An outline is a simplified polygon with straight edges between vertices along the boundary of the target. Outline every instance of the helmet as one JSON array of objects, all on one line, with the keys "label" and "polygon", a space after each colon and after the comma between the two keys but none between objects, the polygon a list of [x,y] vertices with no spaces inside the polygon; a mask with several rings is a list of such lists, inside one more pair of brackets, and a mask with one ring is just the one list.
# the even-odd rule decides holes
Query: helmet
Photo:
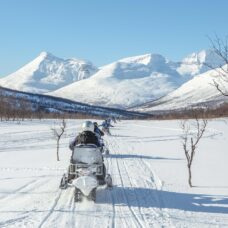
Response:
[{"label": "helmet", "polygon": [[96,122],[92,123],[95,125],[93,126],[98,126],[98,123]]},{"label": "helmet", "polygon": [[87,121],[83,123],[82,126],[82,131],[89,131],[94,132],[94,125],[91,121]]}]

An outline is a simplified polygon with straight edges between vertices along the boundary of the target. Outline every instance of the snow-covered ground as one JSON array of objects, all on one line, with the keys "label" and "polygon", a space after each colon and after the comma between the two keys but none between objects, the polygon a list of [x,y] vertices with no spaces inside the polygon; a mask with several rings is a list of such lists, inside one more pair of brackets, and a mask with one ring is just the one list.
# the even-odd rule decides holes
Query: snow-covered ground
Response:
[{"label": "snow-covered ground", "polygon": [[105,160],[108,171],[113,176],[114,186],[112,190],[102,188],[98,190],[96,203],[91,202],[73,203],[73,189],[62,190],[58,189],[60,179],[68,164],[70,155],[68,144],[70,140],[78,131],[83,120],[68,121],[65,138],[61,141],[60,162],[56,162],[55,143],[50,128],[54,125],[54,120],[34,121],[27,121],[20,123],[13,123],[1,122],[0,141],[0,227],[113,227],[224,227],[228,227],[228,155],[227,150],[228,128],[226,119],[210,120],[204,139],[200,142],[193,166],[193,184],[197,187],[189,188],[187,184],[187,171],[185,158],[182,150],[180,137],[182,133],[179,121],[123,121],[116,124],[115,128],[111,129],[113,137],[108,135],[105,139],[111,153]]}]

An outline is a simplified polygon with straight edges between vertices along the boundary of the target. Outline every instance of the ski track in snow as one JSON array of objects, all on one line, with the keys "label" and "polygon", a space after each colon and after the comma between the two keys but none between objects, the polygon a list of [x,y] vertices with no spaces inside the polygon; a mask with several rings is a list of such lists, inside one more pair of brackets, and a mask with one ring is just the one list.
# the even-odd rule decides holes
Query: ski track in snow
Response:
[{"label": "ski track in snow", "polygon": [[[163,183],[153,169],[150,160],[144,158],[137,153],[137,148],[124,136],[118,135],[122,128],[112,129],[113,136],[106,136],[105,141],[110,151],[110,155],[105,156],[105,161],[107,172],[111,174],[114,186],[110,189],[101,186],[97,191],[97,198],[96,202],[85,201],[78,203],[74,203],[74,189],[70,188],[63,190],[58,189],[59,183],[64,169],[60,167],[25,167],[4,167],[0,167],[0,172],[4,174],[10,173],[10,175],[23,173],[18,176],[1,177],[0,181],[4,181],[17,180],[20,184],[11,191],[0,192],[0,228],[19,227],[35,227],[39,228],[54,227],[108,227],[113,228],[124,227],[128,228],[171,227],[190,227],[196,224],[191,218],[191,213],[182,215],[189,217],[186,226],[186,220],[182,217],[182,224],[180,214],[176,216],[167,209],[165,202],[160,193],[163,187]],[[31,144],[44,140],[48,140],[49,131],[45,130],[38,133],[39,137],[34,140],[31,136],[31,131],[23,131],[23,134]],[[135,143],[142,145],[146,142],[138,138]],[[20,142],[20,146],[12,151],[21,150],[24,142]],[[201,222],[205,222],[200,216],[197,221],[198,226]],[[163,128],[173,131],[179,131],[178,129],[172,128]],[[131,124],[140,127],[148,127],[141,124],[135,124]],[[212,226],[213,222],[209,222],[208,227]],[[10,134],[8,134],[6,139],[10,138]],[[24,173],[30,174],[24,177]],[[12,148],[8,148],[10,153]],[[3,138],[2,142],[7,141]],[[19,136],[21,132],[17,132]],[[224,227],[226,225],[224,220]]]},{"label": "ski track in snow", "polygon": [[[139,218],[138,217],[137,213],[135,213],[134,209],[130,206],[128,205],[130,204],[129,197],[126,193],[124,187],[125,189],[124,181],[122,176],[123,170],[121,173],[120,165],[118,159],[116,159],[116,163],[117,167],[120,180],[121,184],[121,186],[123,189],[122,193],[123,191],[124,200],[125,200],[130,212],[131,212],[132,216],[132,217],[137,225],[139,227],[143,227],[143,226]],[[133,223],[134,225],[134,222]]]},{"label": "ski track in snow", "polygon": [[[138,161],[133,161],[128,159],[128,163],[122,158],[118,159],[121,164],[122,173],[124,172],[129,182],[128,187],[133,190],[134,195],[131,199],[131,201],[135,201],[137,206],[138,213],[133,209],[131,209],[132,213],[136,220],[137,227],[159,227],[163,224],[163,227],[173,227],[172,223],[169,220],[169,215],[160,209],[158,211],[154,208],[150,207],[150,205],[153,205],[153,200],[157,200],[159,205],[162,204],[161,200],[158,195],[156,195],[153,193],[144,199],[145,196],[142,196],[139,190],[134,190],[140,187],[143,187],[148,189],[158,189],[157,184],[154,177],[155,175],[152,169],[144,162],[142,158],[138,159]],[[121,140],[122,148],[125,152],[125,153],[135,155],[131,152],[134,151],[134,147],[129,146],[124,140]],[[121,151],[120,145],[119,147],[120,142],[113,137],[112,140],[114,143],[115,154]],[[150,177],[150,181],[143,181],[142,176],[146,170]],[[136,177],[132,177],[131,172],[133,174],[135,169],[138,170],[141,175],[138,175],[136,179]],[[145,210],[145,205],[147,207]],[[134,170],[131,170],[133,167]],[[143,206],[140,205],[143,204]]]}]

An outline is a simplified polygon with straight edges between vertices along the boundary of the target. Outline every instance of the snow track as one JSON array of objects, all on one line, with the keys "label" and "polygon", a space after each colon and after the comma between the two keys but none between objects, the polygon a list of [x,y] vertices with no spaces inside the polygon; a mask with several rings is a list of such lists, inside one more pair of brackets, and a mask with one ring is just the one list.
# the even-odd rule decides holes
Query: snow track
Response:
[{"label": "snow track", "polygon": [[[128,153],[129,157],[134,157],[134,148],[132,148],[123,140],[119,138],[112,137],[108,139],[110,151],[112,155],[117,158],[111,158],[116,160],[117,168],[121,184],[121,186],[125,199],[125,203],[128,207],[134,221],[132,222],[134,226],[139,227],[173,227],[168,215],[165,211],[160,208],[153,208],[154,200],[157,200],[157,204],[160,205],[163,203],[160,198],[156,191],[152,191],[152,189],[157,190],[161,188],[157,186],[161,184],[160,178],[155,178],[155,175],[153,171],[143,159],[139,157],[139,159],[124,159],[124,155]],[[141,189],[145,190],[148,194],[146,196],[142,194]]]}]

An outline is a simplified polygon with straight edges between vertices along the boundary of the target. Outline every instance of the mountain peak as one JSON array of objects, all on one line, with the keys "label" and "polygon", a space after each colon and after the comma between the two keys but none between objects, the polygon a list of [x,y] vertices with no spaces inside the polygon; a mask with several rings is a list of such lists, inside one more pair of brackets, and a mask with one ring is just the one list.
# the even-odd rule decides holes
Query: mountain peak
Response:
[{"label": "mountain peak", "polygon": [[201,64],[204,63],[209,59],[213,58],[214,60],[217,56],[218,57],[215,52],[211,49],[204,49],[198,52],[194,52],[186,57],[185,59],[184,57],[184,61],[194,63],[192,62],[197,63]]},{"label": "mountain peak", "polygon": [[54,60],[52,59],[64,60],[60,58],[55,56],[51,53],[46,51],[42,51],[37,58],[41,60],[47,59]]},{"label": "mountain peak", "polygon": [[155,54],[149,53],[147,54],[141,55],[125,58],[118,61],[118,62],[129,63],[134,63],[146,65],[151,64],[156,64],[162,62],[166,62],[166,60],[162,55],[158,54]]},{"label": "mountain peak", "polygon": [[49,92],[55,90],[79,80],[85,79],[89,77],[97,71],[97,68],[91,64],[82,64],[85,62],[75,61],[71,59],[66,60],[59,58],[48,52],[43,51],[33,60],[15,72],[1,79],[0,80],[0,85],[8,88],[13,89],[30,92],[40,93],[44,93]]},{"label": "mountain peak", "polygon": [[51,53],[44,51],[42,51],[39,55],[39,56],[46,57],[48,55],[53,55]]},{"label": "mountain peak", "polygon": [[186,57],[182,60],[178,69],[176,70],[182,75],[188,75],[193,76],[204,73],[205,72],[209,70],[209,67],[206,65],[209,65],[215,68],[221,65],[224,65],[225,63],[222,59],[222,58],[217,55],[212,49],[204,49],[198,52],[194,52]]}]

